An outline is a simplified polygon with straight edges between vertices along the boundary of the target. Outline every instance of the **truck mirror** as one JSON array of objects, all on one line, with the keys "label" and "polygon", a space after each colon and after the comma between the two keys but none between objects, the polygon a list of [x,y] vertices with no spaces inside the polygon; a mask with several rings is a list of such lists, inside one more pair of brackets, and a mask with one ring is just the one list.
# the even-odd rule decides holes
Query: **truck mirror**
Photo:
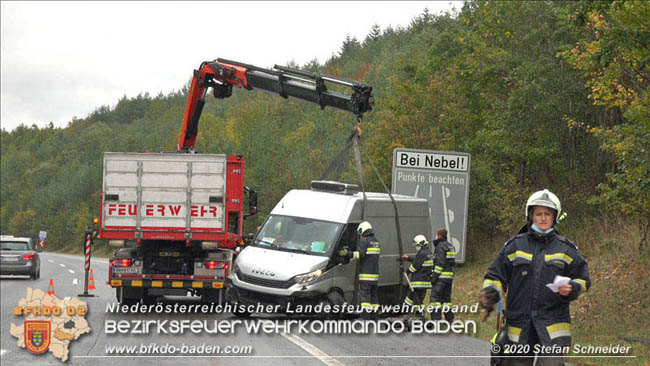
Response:
[{"label": "truck mirror", "polygon": [[247,218],[249,216],[255,215],[257,212],[257,192],[254,190],[247,187],[245,187],[245,191],[249,193],[249,214],[244,215],[244,218]]}]

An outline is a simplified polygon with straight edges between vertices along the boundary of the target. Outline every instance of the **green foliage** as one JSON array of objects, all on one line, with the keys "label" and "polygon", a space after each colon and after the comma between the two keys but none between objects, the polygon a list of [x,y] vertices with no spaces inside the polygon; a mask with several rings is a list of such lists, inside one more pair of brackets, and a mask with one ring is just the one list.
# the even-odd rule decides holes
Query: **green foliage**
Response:
[{"label": "green foliage", "polygon": [[[373,160],[385,182],[390,182],[393,148],[400,147],[471,152],[472,162],[469,225],[470,260],[481,253],[483,243],[497,241],[523,223],[523,202],[530,192],[547,187],[558,194],[572,217],[578,219],[596,210],[612,210],[640,220],[649,217],[648,125],[648,2],[470,2],[459,11],[434,16],[425,9],[407,28],[372,26],[362,43],[352,36],[346,37],[338,54],[320,65],[315,59],[302,66],[286,62],[293,67],[362,81],[374,87],[375,110],[363,119],[363,148]],[[187,84],[178,91],[153,98],[147,94],[120,99],[114,107],[102,106],[85,118],[72,120],[66,128],[20,126],[12,132],[1,131],[1,189],[0,222],[3,233],[35,236],[38,230],[48,230],[48,247],[78,245],[83,230],[99,212],[102,154],[106,151],[174,151],[188,90]],[[259,192],[260,215],[247,221],[245,229],[252,232],[289,188],[307,188],[310,180],[317,179],[340,150],[356,122],[354,116],[302,102],[238,89],[226,100],[209,99],[202,114],[196,148],[202,153],[241,154],[247,159],[246,184]],[[329,178],[357,182],[356,172],[350,158]],[[384,190],[367,162],[364,167],[365,187],[369,190]]]},{"label": "green foliage", "polygon": [[605,6],[601,5],[576,14],[576,23],[585,28],[585,37],[569,50],[559,54],[573,66],[584,73],[586,80],[585,85],[590,91],[589,97],[595,106],[602,106],[606,117],[595,121],[569,119],[569,126],[582,129],[595,136],[601,144],[601,149],[609,153],[614,162],[614,169],[607,172],[607,179],[598,186],[600,194],[594,201],[639,221],[645,233],[640,242],[640,251],[650,230],[650,97],[647,92],[650,85],[650,51],[647,44],[650,39],[650,2],[614,2]]}]

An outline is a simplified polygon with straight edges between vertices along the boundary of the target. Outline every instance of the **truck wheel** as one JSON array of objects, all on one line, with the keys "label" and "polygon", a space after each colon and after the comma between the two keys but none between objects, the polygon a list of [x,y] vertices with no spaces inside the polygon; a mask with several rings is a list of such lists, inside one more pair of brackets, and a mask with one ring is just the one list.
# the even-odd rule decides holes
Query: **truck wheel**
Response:
[{"label": "truck wheel", "polygon": [[214,303],[220,305],[221,305],[220,296],[222,290],[204,290],[202,293],[201,301],[205,303]]},{"label": "truck wheel", "polygon": [[117,287],[116,289],[115,287],[116,293],[117,302],[123,305],[133,305],[139,302],[139,298],[133,298],[125,297],[124,294],[124,289],[121,287]]},{"label": "truck wheel", "polygon": [[147,295],[143,297],[143,303],[146,305],[154,305],[156,304],[157,296],[151,295]]}]

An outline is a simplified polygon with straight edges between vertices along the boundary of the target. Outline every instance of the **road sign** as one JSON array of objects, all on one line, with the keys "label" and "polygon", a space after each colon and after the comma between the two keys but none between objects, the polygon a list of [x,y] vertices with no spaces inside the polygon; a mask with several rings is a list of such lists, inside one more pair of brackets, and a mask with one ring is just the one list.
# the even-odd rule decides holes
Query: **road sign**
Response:
[{"label": "road sign", "polygon": [[435,239],[437,229],[442,228],[448,229],[448,241],[455,246],[457,253],[456,262],[465,263],[466,230],[469,190],[469,175],[471,158],[469,153],[395,148],[393,154],[392,183],[392,193],[418,197],[427,199],[429,203],[432,233],[428,233],[431,240]]},{"label": "road sign", "polygon": [[47,232],[45,231],[39,231],[39,240],[41,241],[45,241],[47,237]]}]

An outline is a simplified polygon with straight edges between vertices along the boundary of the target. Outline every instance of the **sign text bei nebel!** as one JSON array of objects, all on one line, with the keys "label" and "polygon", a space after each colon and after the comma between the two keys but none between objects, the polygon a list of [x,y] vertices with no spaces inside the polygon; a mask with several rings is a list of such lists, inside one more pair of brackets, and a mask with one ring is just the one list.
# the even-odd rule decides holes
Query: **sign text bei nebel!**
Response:
[{"label": "sign text bei nebel!", "polygon": [[392,184],[392,193],[423,198],[428,200],[431,219],[431,233],[425,233],[431,241],[435,239],[437,229],[444,228],[448,231],[448,241],[455,246],[457,254],[456,261],[462,264],[465,260],[465,246],[467,213],[469,190],[469,175],[471,159],[469,153],[441,151],[419,150],[398,148],[394,150],[393,157]]},{"label": "sign text bei nebel!", "polygon": [[401,149],[397,150],[394,162],[396,167],[428,169],[452,171],[467,172],[469,171],[469,155],[459,155],[459,153],[445,152],[421,151],[413,151]]}]

